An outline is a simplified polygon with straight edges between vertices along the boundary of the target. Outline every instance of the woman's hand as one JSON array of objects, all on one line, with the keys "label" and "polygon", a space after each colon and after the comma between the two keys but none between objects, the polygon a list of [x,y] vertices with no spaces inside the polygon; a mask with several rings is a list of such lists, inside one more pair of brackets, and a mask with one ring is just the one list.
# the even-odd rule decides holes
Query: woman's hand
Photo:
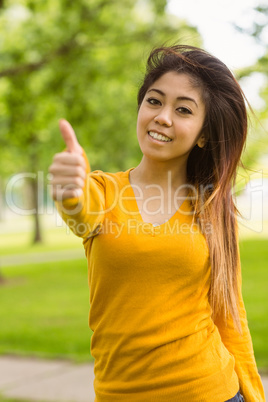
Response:
[{"label": "woman's hand", "polygon": [[62,201],[71,198],[82,196],[86,175],[86,164],[83,155],[83,150],[78,142],[74,131],[71,125],[67,121],[62,119],[59,123],[60,130],[67,149],[63,152],[55,154],[53,161],[48,171],[52,174],[52,178],[50,182],[52,187],[52,198],[56,201]]}]

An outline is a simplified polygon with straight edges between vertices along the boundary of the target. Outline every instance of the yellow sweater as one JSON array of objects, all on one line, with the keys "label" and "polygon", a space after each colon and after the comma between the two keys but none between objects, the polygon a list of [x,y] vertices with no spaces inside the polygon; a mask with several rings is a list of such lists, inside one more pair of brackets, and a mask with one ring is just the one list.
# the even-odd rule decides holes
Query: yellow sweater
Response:
[{"label": "yellow sweater", "polygon": [[216,323],[212,321],[208,295],[210,283],[210,266],[208,249],[204,237],[192,222],[191,206],[187,198],[169,222],[156,227],[142,221],[130,182],[129,171],[109,174],[98,171],[89,174],[82,198],[65,201],[57,206],[63,218],[75,234],[82,237],[88,262],[90,294],[90,307],[89,324],[92,331],[91,351],[95,361],[95,386],[96,401],[153,402],[223,402],[231,398],[240,390],[247,402],[265,402],[264,391],[256,365],[242,297],[240,292],[240,311],[243,333],[242,337],[234,330],[230,319],[227,327],[222,326],[221,321]]}]

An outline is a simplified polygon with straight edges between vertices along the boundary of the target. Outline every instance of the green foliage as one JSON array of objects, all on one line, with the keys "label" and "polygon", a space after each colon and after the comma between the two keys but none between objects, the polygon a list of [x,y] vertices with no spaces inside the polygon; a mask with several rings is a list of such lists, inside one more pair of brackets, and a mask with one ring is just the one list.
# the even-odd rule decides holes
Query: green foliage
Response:
[{"label": "green foliage", "polygon": [[[54,153],[62,149],[63,145],[58,131],[57,122],[59,118],[66,117],[72,123],[82,144],[89,154],[92,167],[107,170],[125,169],[137,163],[140,156],[135,134],[136,106],[136,92],[141,76],[145,56],[152,46],[168,41],[174,42],[183,37],[195,44],[201,44],[197,31],[176,18],[165,13],[166,0],[111,1],[105,0],[80,0],[76,1],[62,0],[57,1],[7,0],[1,11],[0,22],[1,42],[0,83],[1,88],[0,103],[4,106],[0,112],[1,144],[2,150],[8,148],[14,158],[13,166],[2,168],[1,174],[25,170],[36,171],[41,169],[46,170]],[[16,158],[16,150],[19,150],[20,158]]]},{"label": "green foliage", "polygon": [[[113,0],[79,0],[74,2],[69,0],[38,0],[6,0],[0,9],[0,130],[0,159],[6,161],[0,165],[0,175],[5,178],[12,173],[24,171],[34,173],[42,171],[46,174],[54,154],[63,149],[63,143],[58,128],[58,120],[63,117],[68,119],[74,127],[79,140],[88,153],[92,169],[96,168],[109,171],[123,170],[136,165],[141,155],[138,146],[135,133],[136,107],[136,91],[140,78],[144,54],[153,46],[167,40],[177,41],[181,35],[191,37],[196,44],[201,43],[197,31],[165,13],[166,1],[162,0]],[[34,203],[34,242],[42,241],[39,221],[37,197],[37,179],[28,180],[28,186],[31,190],[29,197]],[[0,188],[0,198],[3,191],[3,179]]]},{"label": "green foliage", "polygon": [[246,28],[236,27],[241,33],[253,37],[258,45],[262,45],[263,49],[263,55],[257,60],[255,64],[244,67],[236,71],[236,76],[240,79],[251,76],[254,80],[254,74],[261,74],[266,78],[263,87],[261,88],[260,95],[264,102],[264,107],[257,110],[251,120],[252,124],[250,128],[246,152],[244,155],[244,162],[247,167],[255,168],[259,158],[263,154],[268,151],[268,137],[267,133],[268,129],[268,113],[267,109],[268,95],[268,53],[267,30],[266,32],[268,21],[268,7],[261,2],[260,5],[256,7],[252,10],[252,15],[254,16],[252,24]]},{"label": "green foliage", "polygon": [[[200,38],[196,30],[165,12],[166,0],[76,0],[6,0],[0,9],[0,127],[1,131],[0,144],[0,159],[8,162],[0,164],[0,175],[5,178],[12,173],[47,171],[54,154],[62,150],[64,145],[58,130],[58,120],[63,117],[69,120],[73,126],[80,142],[88,154],[92,168],[111,171],[124,170],[137,164],[141,156],[136,138],[136,93],[143,69],[144,57],[152,47],[167,41],[174,42],[184,37],[193,44],[200,44]],[[34,241],[41,241],[42,238],[38,221],[38,207],[35,194],[37,186],[36,179],[32,179],[29,183],[32,191],[31,197],[35,203],[35,230]]]}]

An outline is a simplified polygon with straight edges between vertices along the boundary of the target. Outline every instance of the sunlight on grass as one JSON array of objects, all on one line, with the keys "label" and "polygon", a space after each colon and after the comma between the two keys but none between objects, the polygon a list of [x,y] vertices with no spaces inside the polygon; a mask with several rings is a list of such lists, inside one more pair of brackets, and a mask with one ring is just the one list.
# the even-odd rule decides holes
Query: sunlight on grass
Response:
[{"label": "sunlight on grass", "polygon": [[32,245],[32,240],[33,237],[31,229],[32,221],[30,217],[18,217],[16,220],[12,219],[0,223],[0,242],[1,246],[0,251],[0,255],[19,254],[35,252],[43,252],[82,247],[82,240],[76,236],[58,219],[58,223],[53,217],[47,217],[43,216],[41,220],[43,231],[42,229],[43,241],[44,242]]}]

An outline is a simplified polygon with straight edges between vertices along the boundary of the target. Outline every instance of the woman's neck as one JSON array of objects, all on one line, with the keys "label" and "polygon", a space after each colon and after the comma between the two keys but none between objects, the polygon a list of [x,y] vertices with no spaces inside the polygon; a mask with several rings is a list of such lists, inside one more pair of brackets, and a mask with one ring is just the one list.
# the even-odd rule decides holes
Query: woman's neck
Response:
[{"label": "woman's neck", "polygon": [[187,183],[186,163],[180,163],[177,161],[157,161],[143,157],[139,165],[135,169],[131,171],[131,181],[136,184],[143,186],[150,185],[156,185],[161,186],[165,190],[169,186],[175,189]]}]

